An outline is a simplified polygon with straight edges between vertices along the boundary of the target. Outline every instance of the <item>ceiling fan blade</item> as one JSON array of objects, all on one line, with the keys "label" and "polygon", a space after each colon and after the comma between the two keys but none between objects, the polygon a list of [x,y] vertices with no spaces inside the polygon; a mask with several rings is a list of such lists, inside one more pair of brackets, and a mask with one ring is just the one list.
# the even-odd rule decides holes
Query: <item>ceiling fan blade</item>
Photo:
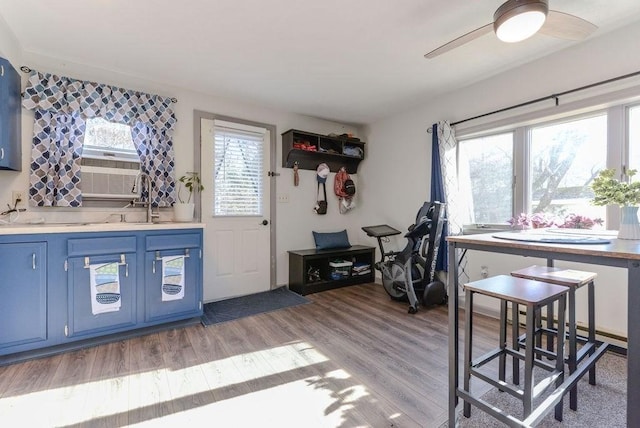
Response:
[{"label": "ceiling fan blade", "polygon": [[493,22],[484,26],[471,31],[431,51],[424,55],[425,58],[430,59],[463,45],[475,39],[480,37],[493,31]]},{"label": "ceiling fan blade", "polygon": [[598,27],[592,23],[576,16],[553,10],[550,10],[544,24],[539,31],[540,33],[554,37],[577,41],[584,39],[595,31]]}]

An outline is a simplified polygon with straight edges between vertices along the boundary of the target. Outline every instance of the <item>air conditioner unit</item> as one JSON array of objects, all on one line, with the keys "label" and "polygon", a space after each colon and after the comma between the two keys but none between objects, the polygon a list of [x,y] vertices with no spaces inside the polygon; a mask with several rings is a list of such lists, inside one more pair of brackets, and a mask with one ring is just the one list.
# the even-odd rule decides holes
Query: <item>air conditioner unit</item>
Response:
[{"label": "air conditioner unit", "polygon": [[81,165],[81,185],[83,198],[88,199],[115,199],[130,200],[136,196],[132,191],[135,179],[139,172],[138,169],[117,168],[89,165]]}]

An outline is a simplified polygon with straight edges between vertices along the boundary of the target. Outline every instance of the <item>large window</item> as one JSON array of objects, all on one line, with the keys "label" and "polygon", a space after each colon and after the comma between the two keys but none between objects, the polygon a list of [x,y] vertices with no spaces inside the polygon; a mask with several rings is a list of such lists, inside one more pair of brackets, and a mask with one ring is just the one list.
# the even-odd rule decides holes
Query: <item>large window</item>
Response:
[{"label": "large window", "polygon": [[633,106],[628,109],[628,129],[629,151],[629,160],[628,164],[630,168],[638,170],[638,174],[635,178],[640,180],[640,106]]},{"label": "large window", "polygon": [[529,172],[531,177],[528,204],[531,213],[545,213],[562,218],[570,214],[577,214],[595,218],[605,218],[605,207],[594,206],[589,202],[594,196],[590,184],[600,170],[606,167],[607,149],[607,114],[600,115],[548,125],[533,127],[530,134],[530,151]]},{"label": "large window", "polygon": [[476,224],[503,223],[512,216],[513,202],[513,133],[506,133],[460,141],[460,162],[459,179],[463,194],[470,195],[470,200],[467,201],[471,222]]},{"label": "large window", "polygon": [[[620,141],[608,142],[608,127],[609,113],[605,111],[553,121],[543,122],[530,126],[515,127],[507,131],[489,132],[479,136],[461,137],[459,141],[459,165],[458,178],[468,211],[471,224],[492,225],[504,224],[521,213],[538,214],[561,221],[571,214],[606,220],[606,207],[593,206],[590,202],[594,195],[589,185],[601,169],[608,167],[609,152],[621,151]],[[636,147],[640,147],[640,108],[629,109],[629,121],[636,124],[635,133],[631,133],[630,140],[637,139]],[[640,168],[640,149],[631,150],[631,158]]]}]

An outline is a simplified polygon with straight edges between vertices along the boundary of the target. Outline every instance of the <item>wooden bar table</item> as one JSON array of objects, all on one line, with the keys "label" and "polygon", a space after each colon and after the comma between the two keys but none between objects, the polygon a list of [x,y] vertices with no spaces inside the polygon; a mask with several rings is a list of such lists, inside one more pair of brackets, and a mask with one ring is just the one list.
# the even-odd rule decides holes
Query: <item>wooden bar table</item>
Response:
[{"label": "wooden bar table", "polygon": [[[558,234],[523,231],[454,236],[448,237],[449,274],[448,279],[449,313],[449,427],[457,426],[457,419],[459,358],[459,279],[459,250],[469,250],[489,252],[547,259],[548,265],[552,266],[554,260],[560,260],[616,267],[627,269],[628,300],[627,305],[627,369],[627,427],[640,427],[640,383],[640,240],[618,240],[614,236],[604,237],[579,235],[573,241],[578,243],[566,243],[568,238]],[[584,372],[583,368],[567,378],[563,384],[563,391],[567,392],[579,379]],[[596,361],[607,346],[590,356]]]}]

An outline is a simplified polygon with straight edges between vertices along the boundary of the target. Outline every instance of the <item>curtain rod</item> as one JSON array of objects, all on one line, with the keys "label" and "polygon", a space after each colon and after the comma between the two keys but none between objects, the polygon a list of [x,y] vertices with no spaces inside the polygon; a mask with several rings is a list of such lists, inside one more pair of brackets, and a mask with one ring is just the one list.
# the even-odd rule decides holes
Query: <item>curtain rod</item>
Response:
[{"label": "curtain rod", "polygon": [[[20,70],[24,73],[29,74],[27,73],[31,73],[32,69],[27,66],[24,66],[24,65],[20,67]],[[174,97],[171,97],[170,99],[174,104],[178,102],[178,99]]]},{"label": "curtain rod", "polygon": [[[472,117],[451,123],[451,126],[453,126],[469,121],[481,118],[495,114],[526,106],[548,100],[555,100],[555,105],[559,106],[559,97],[580,91],[606,84],[640,75],[640,70],[632,73],[627,74],[604,80],[569,90],[528,101],[507,107]],[[426,132],[431,133],[433,129],[429,128]]]}]

